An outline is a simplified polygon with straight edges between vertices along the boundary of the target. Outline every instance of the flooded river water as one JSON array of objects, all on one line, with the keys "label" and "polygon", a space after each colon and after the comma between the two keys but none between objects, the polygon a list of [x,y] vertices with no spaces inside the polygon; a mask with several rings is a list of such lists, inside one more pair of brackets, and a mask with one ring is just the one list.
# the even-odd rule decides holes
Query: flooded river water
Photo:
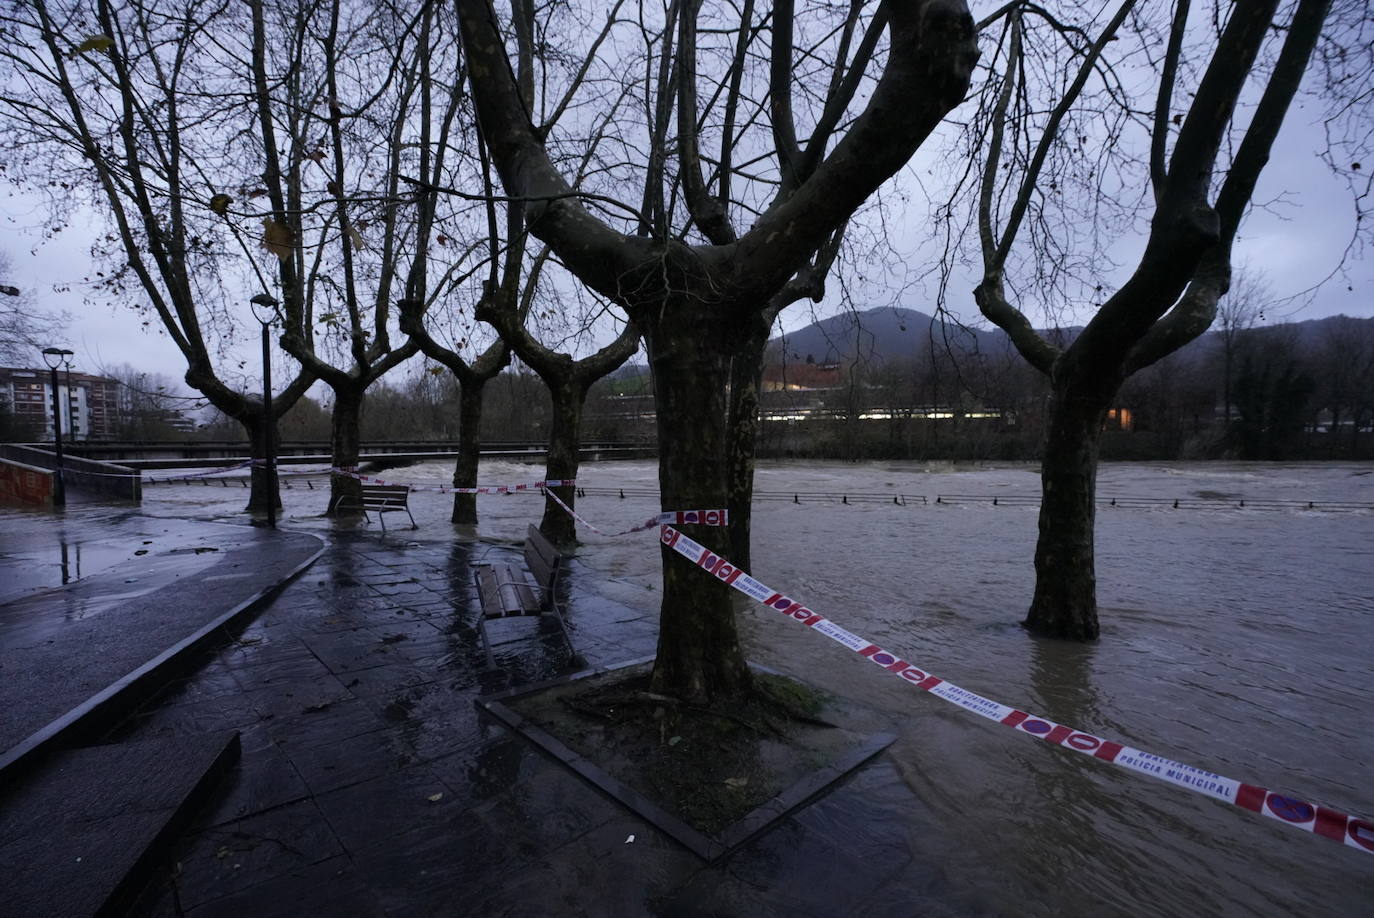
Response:
[{"label": "flooded river water", "polygon": [[[1158,502],[1099,510],[1097,544],[1101,640],[1088,646],[1033,639],[1018,626],[1030,598],[1037,509],[1014,499],[1039,493],[1034,468],[809,463],[765,465],[758,474],[759,491],[796,494],[799,500],[761,500],[755,507],[754,576],[928,671],[994,700],[1127,745],[1366,818],[1374,817],[1374,510],[1322,511],[1322,502],[1374,503],[1372,465],[1137,464],[1103,466],[1098,498],[1151,498]],[[876,708],[901,736],[889,754],[925,809],[889,813],[890,831],[907,833],[912,850],[946,867],[954,893],[942,906],[961,915],[1360,915],[1374,907],[1374,857],[1241,810],[1020,735],[920,692],[814,632],[756,605],[740,608],[750,657]],[[625,488],[628,497],[587,495],[578,509],[609,532],[640,522],[658,509],[652,462],[587,464],[579,482],[589,488]],[[586,532],[578,561],[627,597],[656,591],[659,561],[654,532],[613,539]],[[537,496],[481,497],[481,537],[517,540],[538,513]],[[213,507],[215,496],[204,487],[167,485],[145,489],[145,510],[183,514]],[[445,530],[450,497],[419,493],[411,500],[427,536]],[[482,483],[513,483],[541,478],[538,466],[486,463]],[[288,525],[321,511],[325,495],[297,489],[286,493]],[[449,473],[438,463],[386,473],[396,481],[440,483]],[[1230,508],[1196,509],[1187,503],[1200,497],[1232,499]],[[1263,501],[1316,502],[1317,508],[1255,509]],[[935,503],[942,493],[1008,499]],[[821,493],[853,495],[851,502],[803,500]]]}]

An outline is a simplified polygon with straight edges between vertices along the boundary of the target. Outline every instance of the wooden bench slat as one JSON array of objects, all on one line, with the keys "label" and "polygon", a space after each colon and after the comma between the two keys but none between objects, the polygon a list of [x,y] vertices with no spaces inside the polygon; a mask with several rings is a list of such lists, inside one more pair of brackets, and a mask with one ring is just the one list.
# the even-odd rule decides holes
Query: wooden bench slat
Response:
[{"label": "wooden bench slat", "polygon": [[510,562],[488,562],[476,566],[475,578],[481,609],[479,629],[489,662],[495,664],[486,632],[485,621],[490,618],[517,615],[539,615],[550,613],[555,617],[571,652],[576,654],[556,599],[557,578],[563,556],[532,524],[522,550],[529,573]]},{"label": "wooden bench slat", "polygon": [[479,567],[477,576],[484,614],[488,617],[498,617],[506,615],[521,615],[539,611],[539,601],[532,586],[519,568],[502,562]]},{"label": "wooden bench slat", "polygon": [[527,531],[527,537],[524,548],[524,555],[526,564],[543,594],[542,601],[546,604],[551,601],[561,560],[561,555],[540,531],[531,524]]}]

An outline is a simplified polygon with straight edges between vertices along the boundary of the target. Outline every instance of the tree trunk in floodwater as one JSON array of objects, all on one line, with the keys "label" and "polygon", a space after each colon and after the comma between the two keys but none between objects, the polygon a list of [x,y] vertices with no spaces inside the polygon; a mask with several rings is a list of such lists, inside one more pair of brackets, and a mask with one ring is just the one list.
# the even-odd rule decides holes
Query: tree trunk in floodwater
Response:
[{"label": "tree trunk in floodwater", "polygon": [[1039,516],[1039,534],[1035,555],[1036,584],[1031,606],[1023,625],[1037,634],[1071,640],[1096,640],[1099,632],[1095,591],[1094,529],[1095,525],[1095,485],[1100,437],[1110,399],[1099,391],[1086,395],[1067,386],[1056,385],[1052,398],[1049,423],[1042,462],[1042,503]]},{"label": "tree trunk in floodwater", "polygon": [[[485,379],[478,381],[460,383],[460,410],[458,440],[458,454],[455,461],[452,483],[455,488],[476,488],[480,458],[481,434],[480,428],[483,409]],[[475,525],[478,521],[477,494],[454,494],[451,522],[455,524]]]},{"label": "tree trunk in floodwater", "polygon": [[[571,380],[556,386],[550,385],[552,416],[544,476],[546,480],[575,480],[578,474],[580,457],[580,432],[587,387],[579,381]],[[566,510],[547,498],[539,528],[542,534],[561,549],[576,545],[576,528],[574,520]],[[570,508],[575,507],[575,485],[548,489]]]},{"label": "tree trunk in floodwater", "polygon": [[[657,313],[652,328],[645,332],[655,389],[662,509],[666,511],[720,508],[728,499],[726,464],[726,388],[729,378],[729,336],[707,311],[674,303]],[[729,586],[667,546],[662,546],[663,584],[658,645],[652,678],[653,689],[701,702],[741,696],[753,685],[740,645]],[[728,552],[728,532],[723,528],[687,524],[680,531],[715,554]]]},{"label": "tree trunk in floodwater", "polygon": [[729,414],[727,423],[729,492],[727,504],[729,515],[729,560],[742,570],[751,571],[751,533],[752,505],[758,436],[760,431],[759,402],[763,370],[763,356],[772,324],[754,316],[750,331],[739,338],[730,366]]},{"label": "tree trunk in floodwater", "polygon": [[[250,496],[245,511],[251,513],[265,513],[270,505],[279,510],[282,506],[277,476],[269,474],[268,470],[264,465],[254,464],[250,471]],[[238,419],[247,433],[249,439],[250,457],[259,463],[266,459],[266,443],[263,437],[264,425],[259,412]]]},{"label": "tree trunk in floodwater", "polygon": [[[355,469],[359,461],[360,449],[360,418],[363,400],[361,392],[341,387],[333,389],[335,395],[331,418],[332,463],[335,468]],[[360,512],[361,483],[358,479],[338,474],[332,474],[328,516],[342,515],[335,507],[341,497],[348,497],[351,507],[345,507],[342,513],[355,514]]]}]

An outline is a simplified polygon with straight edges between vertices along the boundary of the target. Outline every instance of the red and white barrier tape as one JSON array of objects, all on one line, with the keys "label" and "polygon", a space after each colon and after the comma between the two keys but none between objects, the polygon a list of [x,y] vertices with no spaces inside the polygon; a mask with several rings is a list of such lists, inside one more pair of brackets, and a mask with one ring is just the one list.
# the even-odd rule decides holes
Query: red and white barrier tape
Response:
[{"label": "red and white barrier tape", "polygon": [[1374,853],[1374,822],[1238,781],[1088,734],[979,696],[927,672],[838,625],[748,575],[667,524],[661,528],[661,542],[738,591],[832,639],[916,687],[985,718],[1046,741],[1222,801],[1230,803],[1368,853]]},{"label": "red and white barrier tape", "polygon": [[692,524],[712,526],[728,526],[728,511],[723,509],[700,511],[696,510],[682,511],[668,511],[657,514],[639,525],[619,532],[609,533],[596,527],[550,490],[545,495],[582,525],[599,534],[612,537],[645,531],[663,525],[683,525]]},{"label": "red and white barrier tape", "polygon": [[424,486],[390,481],[371,476],[363,475],[351,469],[336,467],[329,470],[335,474],[371,483],[392,486],[406,487],[413,492],[434,492],[448,494],[504,494],[530,491],[537,492],[547,488],[575,485],[575,479],[559,480],[550,480],[509,485],[468,488],[445,486]]}]

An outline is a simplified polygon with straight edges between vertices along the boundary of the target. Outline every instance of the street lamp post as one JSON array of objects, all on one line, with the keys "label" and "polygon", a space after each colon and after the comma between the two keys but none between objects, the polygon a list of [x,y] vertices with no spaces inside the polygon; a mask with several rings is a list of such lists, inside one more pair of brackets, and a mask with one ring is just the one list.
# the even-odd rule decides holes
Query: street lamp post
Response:
[{"label": "street lamp post", "polygon": [[74,391],[72,387],[71,378],[72,357],[69,351],[68,355],[64,356],[63,363],[65,370],[66,396],[65,394],[68,423],[68,430],[71,442],[75,443],[77,439],[75,422],[76,418],[72,404]]},{"label": "street lamp post", "polygon": [[272,409],[270,343],[270,326],[276,315],[278,301],[266,293],[253,296],[250,301],[254,316],[261,323],[262,360],[263,366],[262,425],[262,450],[265,464],[264,477],[266,488],[267,526],[276,528],[276,512],[277,488],[274,449]]},{"label": "street lamp post", "polygon": [[53,503],[60,506],[65,504],[65,495],[64,468],[58,386],[58,368],[74,353],[70,350],[53,347],[43,348],[42,354],[45,362],[50,370],[50,384],[52,391],[52,409],[56,463]]}]

